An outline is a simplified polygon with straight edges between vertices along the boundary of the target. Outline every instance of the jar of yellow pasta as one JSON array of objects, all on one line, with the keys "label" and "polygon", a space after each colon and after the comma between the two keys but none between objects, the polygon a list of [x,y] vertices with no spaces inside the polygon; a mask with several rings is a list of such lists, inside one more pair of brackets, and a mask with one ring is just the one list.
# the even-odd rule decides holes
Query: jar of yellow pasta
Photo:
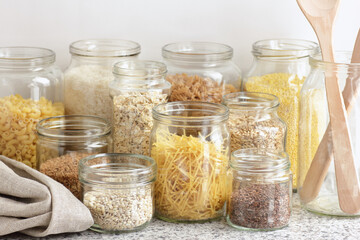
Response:
[{"label": "jar of yellow pasta", "polygon": [[55,59],[55,53],[51,50],[42,48],[28,47],[8,47],[4,48],[0,48],[0,145],[0,154],[17,160],[31,167],[36,168],[36,145],[37,137],[35,128],[38,121],[44,118],[64,114],[63,99],[63,78],[61,70],[54,65]]},{"label": "jar of yellow pasta", "polygon": [[285,151],[289,154],[289,158],[291,163],[291,170],[294,175],[293,180],[293,189],[297,190],[298,166],[298,139],[300,108],[300,91],[305,79],[310,71],[309,56],[320,51],[317,43],[305,40],[287,39],[273,39],[271,40],[262,40],[254,43],[252,52],[254,56],[254,61],[242,85],[242,90],[250,92],[261,92],[276,95],[279,99],[280,105],[278,109],[278,114],[280,118],[284,120],[287,126],[286,145]]}]

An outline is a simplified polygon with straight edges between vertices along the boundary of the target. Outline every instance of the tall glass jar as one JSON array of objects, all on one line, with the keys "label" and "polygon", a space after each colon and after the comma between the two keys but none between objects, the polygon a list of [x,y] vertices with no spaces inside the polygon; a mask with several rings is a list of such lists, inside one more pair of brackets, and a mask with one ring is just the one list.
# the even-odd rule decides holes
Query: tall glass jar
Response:
[{"label": "tall glass jar", "polygon": [[171,101],[204,101],[208,102],[221,103],[223,95],[231,92],[235,92],[240,89],[241,73],[239,68],[232,62],[233,50],[230,46],[218,43],[204,42],[181,42],[179,43],[173,43],[165,45],[162,49],[162,55],[169,71],[166,79],[172,84],[172,92],[169,99]]},{"label": "tall glass jar", "polygon": [[165,80],[166,67],[163,63],[152,61],[129,60],[116,63],[113,68],[113,73],[116,79],[110,83],[110,92],[113,102],[113,128],[114,152],[123,153],[132,153],[136,154],[149,155],[150,139],[150,134],[153,123],[151,114],[152,108],[159,104],[167,102],[168,96],[170,92],[171,84]]},{"label": "tall glass jar", "polygon": [[82,192],[82,198],[84,205],[88,207],[94,220],[94,224],[90,229],[98,232],[115,233],[134,231],[140,230],[146,227],[150,222],[153,216],[154,210],[154,182],[156,178],[156,162],[151,158],[143,155],[127,154],[109,153],[107,154],[99,154],[90,156],[85,158],[80,161],[79,170],[79,177],[81,182]]},{"label": "tall glass jar", "polygon": [[61,183],[71,191],[74,195],[80,199],[80,184],[78,180],[78,165],[81,158],[97,153],[103,153],[112,152],[111,126],[108,121],[102,118],[94,116],[76,115],[69,115],[65,116],[57,116],[41,120],[36,127],[38,136],[37,147],[37,169],[41,172]]},{"label": "tall glass jar", "polygon": [[36,168],[36,143],[37,139],[35,127],[38,121],[44,118],[64,114],[63,97],[63,76],[61,71],[55,64],[55,53],[51,50],[42,48],[28,47],[9,47],[5,48],[0,48],[0,154],[17,160],[31,167]]},{"label": "tall glass jar", "polygon": [[185,101],[167,103],[156,106],[153,110],[154,125],[151,134],[151,156],[157,162],[158,168],[157,180],[155,184],[155,213],[158,218],[168,221],[183,222],[205,221],[223,216],[226,197],[226,169],[228,165],[230,136],[226,124],[229,112],[227,106],[213,103]]},{"label": "tall glass jar", "polygon": [[282,228],[288,225],[291,213],[292,203],[292,177],[288,155],[284,152],[274,152],[262,149],[241,149],[232,153],[228,171],[228,189],[227,210],[226,219],[229,225],[240,229],[263,230],[273,230]]},{"label": "tall glass jar", "polygon": [[278,98],[274,95],[262,93],[241,92],[227,94],[223,98],[223,103],[229,108],[230,112],[228,124],[231,137],[231,150],[232,152],[239,149],[249,148],[266,149],[281,152],[285,151],[286,124],[278,116],[277,111],[279,104]]},{"label": "tall glass jar", "polygon": [[287,126],[286,151],[289,155],[291,164],[291,170],[294,175],[293,182],[294,189],[297,189],[298,155],[298,140],[300,104],[299,100],[301,87],[310,71],[309,59],[309,55],[319,53],[319,48],[317,43],[305,40],[285,39],[261,40],[253,44],[253,49],[254,61],[242,85],[242,90],[252,92],[259,92],[273,94],[279,98],[280,105],[278,111],[279,116],[284,120]]},{"label": "tall glass jar", "polygon": [[[305,185],[303,185],[307,175],[307,173],[317,151],[320,143],[324,137],[329,123],[329,116],[326,97],[325,82],[325,72],[334,74],[337,78],[341,89],[343,89],[343,94],[354,97],[344,99],[348,114],[348,124],[351,135],[352,145],[356,169],[360,169],[360,148],[358,147],[360,143],[360,129],[359,125],[360,117],[360,98],[357,93],[360,68],[360,63],[350,63],[351,56],[351,52],[337,52],[335,55],[335,63],[323,62],[319,53],[310,59],[312,70],[305,82],[301,94],[301,103],[300,126],[299,139],[300,143],[299,148],[299,184],[300,194]],[[340,209],[337,190],[334,163],[332,155],[331,130],[325,139],[325,151],[320,155],[322,162],[330,163],[329,169],[324,168],[326,175],[323,181],[317,182],[306,182],[309,184],[318,186],[319,182],[321,187],[315,198],[310,201],[302,196],[301,200],[305,208],[311,211],[323,214],[342,216],[360,216],[360,212],[355,214],[349,214],[345,213]],[[359,181],[360,175],[358,170],[358,179]]]},{"label": "tall glass jar", "polygon": [[110,121],[112,116],[111,99],[109,96],[109,83],[113,78],[112,71],[112,67],[115,62],[123,60],[136,59],[140,52],[140,45],[135,42],[125,40],[113,39],[101,39],[97,40],[82,40],[74,42],[70,45],[71,62],[65,72],[65,109],[67,114],[95,115],[106,119]]}]

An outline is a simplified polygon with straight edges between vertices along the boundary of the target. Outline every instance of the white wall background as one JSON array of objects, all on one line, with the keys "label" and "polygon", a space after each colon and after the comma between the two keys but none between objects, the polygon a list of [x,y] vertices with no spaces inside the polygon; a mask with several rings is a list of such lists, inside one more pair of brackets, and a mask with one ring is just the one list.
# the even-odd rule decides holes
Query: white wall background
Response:
[{"label": "white wall background", "polygon": [[[245,71],[250,65],[252,60],[251,49],[252,43],[258,40],[273,38],[296,38],[312,40],[316,41],[315,34],[298,7],[295,0],[149,0],[0,0],[0,46],[39,46],[49,48],[55,51],[57,55],[57,63],[64,69],[70,61],[68,46],[72,41],[89,38],[118,38],[131,40],[139,42],[142,48],[141,59],[161,60],[161,47],[168,42],[189,40],[200,41],[211,41],[228,44],[234,48],[234,61]],[[339,50],[351,50],[358,30],[360,26],[360,0],[342,0],[334,30],[334,47]]]}]

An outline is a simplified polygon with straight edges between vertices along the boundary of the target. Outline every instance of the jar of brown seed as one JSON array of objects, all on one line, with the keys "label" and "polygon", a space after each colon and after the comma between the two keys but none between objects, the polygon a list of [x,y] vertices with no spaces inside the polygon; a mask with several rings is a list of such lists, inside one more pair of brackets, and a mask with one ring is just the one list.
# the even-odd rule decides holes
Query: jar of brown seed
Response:
[{"label": "jar of brown seed", "polygon": [[288,225],[291,213],[292,191],[292,174],[290,170],[290,164],[288,156],[285,152],[280,153],[256,149],[241,149],[232,153],[228,171],[228,193],[226,221],[231,226],[240,229],[263,230],[273,230],[282,228]]},{"label": "jar of brown seed", "polygon": [[279,118],[277,111],[279,104],[278,98],[274,95],[262,93],[242,92],[226,94],[223,99],[223,104],[229,108],[230,112],[228,125],[231,136],[231,151],[248,148],[267,149],[275,151],[284,151],[285,149],[286,125],[283,120]]}]

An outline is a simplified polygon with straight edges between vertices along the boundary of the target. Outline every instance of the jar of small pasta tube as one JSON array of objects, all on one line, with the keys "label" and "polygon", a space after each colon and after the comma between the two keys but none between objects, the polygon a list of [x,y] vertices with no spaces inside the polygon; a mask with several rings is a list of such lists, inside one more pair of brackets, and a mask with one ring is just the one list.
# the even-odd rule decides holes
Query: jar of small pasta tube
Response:
[{"label": "jar of small pasta tube", "polygon": [[61,70],[54,65],[55,61],[55,53],[51,50],[42,48],[28,47],[8,47],[4,48],[0,48],[0,145],[0,154],[17,160],[31,167],[36,168],[36,145],[37,137],[35,128],[38,121],[44,118],[64,114],[63,99],[63,76]]},{"label": "jar of small pasta tube", "polygon": [[116,39],[90,39],[86,40],[81,40],[74,42],[70,45],[71,63],[65,71],[65,110],[67,115],[79,114],[84,115],[93,115],[101,117],[111,121],[112,113],[112,108],[111,99],[109,95],[109,83],[113,80],[112,67],[115,62],[123,60],[136,59],[139,54],[141,49],[139,44],[132,41]]},{"label": "jar of small pasta tube", "polygon": [[279,98],[280,105],[278,111],[280,118],[284,120],[287,126],[286,147],[286,151],[289,155],[291,166],[291,170],[294,174],[293,183],[294,191],[297,187],[298,159],[298,133],[299,129],[300,99],[299,101],[301,87],[310,71],[309,56],[319,52],[319,48],[317,43],[305,40],[287,39],[273,39],[271,40],[262,40],[254,43],[252,52],[254,57],[253,63],[249,71],[242,84],[242,91],[259,92],[273,94]]},{"label": "jar of small pasta tube", "polygon": [[281,152],[285,150],[286,125],[283,120],[279,118],[277,111],[279,104],[278,98],[274,95],[262,93],[245,92],[229,93],[223,97],[223,104],[227,106],[230,112],[228,124],[231,137],[231,142],[230,146],[232,151],[249,148],[264,149]]},{"label": "jar of small pasta tube", "polygon": [[152,158],[141,155],[122,153],[109,153],[92,155],[82,159],[79,166],[79,174],[82,190],[82,200],[84,204],[90,211],[94,220],[94,224],[90,229],[97,232],[106,233],[116,233],[136,231],[143,229],[150,223],[154,213],[154,182],[156,178],[156,163]]},{"label": "jar of small pasta tube", "polygon": [[168,68],[168,73],[166,78],[172,85],[171,94],[168,101],[200,101],[217,103],[221,103],[223,95],[233,92],[237,92],[240,88],[241,76],[241,70],[236,66],[232,60],[233,54],[233,50],[230,46],[223,44],[207,42],[180,42],[165,45],[162,49],[162,56]]},{"label": "jar of small pasta tube", "polygon": [[116,63],[113,68],[113,72],[115,80],[110,83],[110,92],[113,102],[113,118],[112,122],[113,128],[114,152],[119,153],[131,153],[136,154],[149,155],[150,141],[150,134],[153,123],[151,112],[153,107],[159,104],[167,102],[170,91],[171,84],[165,80],[166,66],[162,62],[150,61],[130,60]]},{"label": "jar of small pasta tube", "polygon": [[94,116],[76,115],[66,115],[53,117],[41,120],[37,125],[37,133],[38,137],[37,146],[37,169],[48,176],[61,183],[71,191],[76,197],[80,199],[80,183],[78,179],[78,167],[80,159],[93,154],[100,153],[105,153],[112,152],[111,126],[109,122],[102,118]]},{"label": "jar of small pasta tube", "polygon": [[228,165],[230,136],[226,124],[229,112],[227,107],[221,104],[189,101],[182,102],[172,102],[158,105],[153,110],[154,124],[151,135],[151,156],[156,161],[158,168],[157,179],[155,183],[155,213],[157,217],[166,221],[177,222],[196,222],[223,217],[226,198],[226,169]]}]

